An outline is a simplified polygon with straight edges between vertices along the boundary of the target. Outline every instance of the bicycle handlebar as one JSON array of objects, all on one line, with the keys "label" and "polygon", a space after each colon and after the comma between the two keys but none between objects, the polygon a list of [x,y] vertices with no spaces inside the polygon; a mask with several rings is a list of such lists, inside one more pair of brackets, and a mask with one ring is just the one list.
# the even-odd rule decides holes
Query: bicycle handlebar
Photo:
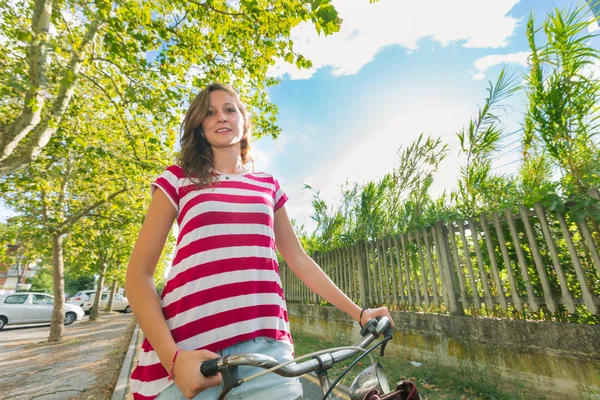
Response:
[{"label": "bicycle handlebar", "polygon": [[215,375],[218,373],[219,369],[218,361],[221,360],[218,358],[217,358],[205,361],[201,364],[200,369],[201,373],[206,377]]},{"label": "bicycle handlebar", "polygon": [[[271,357],[256,353],[240,353],[205,361],[201,364],[200,369],[201,373],[205,376],[211,376],[230,367],[243,366],[253,366],[268,369],[276,367],[281,363]],[[321,354],[310,360],[297,364],[286,365],[273,372],[286,377],[297,377],[309,372],[313,372],[322,369],[329,369],[334,364],[352,357],[357,354],[360,350],[339,350],[334,352]],[[361,331],[362,338],[352,347],[359,347],[364,349],[378,337],[383,333],[387,336],[392,332],[390,320],[386,317],[378,317],[378,319],[371,320],[365,324]]]}]

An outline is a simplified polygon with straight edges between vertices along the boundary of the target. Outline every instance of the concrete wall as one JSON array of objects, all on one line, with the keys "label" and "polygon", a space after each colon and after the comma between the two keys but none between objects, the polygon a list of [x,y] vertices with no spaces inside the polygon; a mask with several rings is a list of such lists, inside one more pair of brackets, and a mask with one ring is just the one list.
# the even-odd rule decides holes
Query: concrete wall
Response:
[{"label": "concrete wall", "polygon": [[[491,373],[498,373],[510,382],[517,380],[522,384],[546,393],[569,393],[577,399],[583,393],[600,392],[600,326],[562,323],[521,321],[402,312],[391,312],[397,327],[393,340],[388,347],[390,354],[401,354],[418,361],[437,360],[441,365],[455,366],[465,362],[475,364]],[[360,327],[345,314],[334,308],[288,303],[288,311],[293,327],[315,335],[339,339],[348,343],[358,339]]]}]

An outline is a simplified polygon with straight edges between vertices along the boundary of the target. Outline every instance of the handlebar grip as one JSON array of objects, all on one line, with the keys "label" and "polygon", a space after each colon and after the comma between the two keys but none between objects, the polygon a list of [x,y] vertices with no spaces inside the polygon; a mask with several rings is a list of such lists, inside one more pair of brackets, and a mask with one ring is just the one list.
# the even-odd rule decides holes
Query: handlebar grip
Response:
[{"label": "handlebar grip", "polygon": [[206,377],[215,375],[219,372],[218,365],[219,358],[209,360],[205,361],[201,364],[200,369],[201,373]]}]

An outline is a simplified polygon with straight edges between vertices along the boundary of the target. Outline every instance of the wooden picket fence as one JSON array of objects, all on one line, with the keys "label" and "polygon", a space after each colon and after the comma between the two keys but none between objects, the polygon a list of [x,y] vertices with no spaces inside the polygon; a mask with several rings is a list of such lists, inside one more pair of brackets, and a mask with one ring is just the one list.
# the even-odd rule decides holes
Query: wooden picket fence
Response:
[{"label": "wooden picket fence", "polygon": [[[599,253],[600,233],[597,220],[573,221],[565,214],[546,211],[539,203],[532,210],[520,205],[518,214],[507,211],[449,223],[438,222],[433,226],[403,235],[388,236],[312,256],[332,280],[353,300],[364,307],[385,305],[397,309],[418,310],[428,312],[448,312],[456,315],[489,313],[499,309],[508,310],[571,314],[582,313],[599,314],[600,298],[600,258]],[[308,289],[289,269],[285,263],[280,264],[280,273],[287,302],[320,304],[323,300]]]}]

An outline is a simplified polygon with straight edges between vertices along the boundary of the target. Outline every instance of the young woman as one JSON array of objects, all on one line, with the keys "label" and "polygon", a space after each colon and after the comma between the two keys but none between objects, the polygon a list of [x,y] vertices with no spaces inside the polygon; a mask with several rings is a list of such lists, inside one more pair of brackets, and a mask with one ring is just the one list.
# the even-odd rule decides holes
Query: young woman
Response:
[{"label": "young woman", "polygon": [[[310,289],[361,323],[378,316],[390,316],[386,308],[363,310],[349,299],[302,249],[285,210],[286,196],[273,176],[267,173],[254,173],[245,168],[250,160],[250,119],[236,92],[230,86],[214,83],[202,90],[191,104],[184,119],[180,153],[177,165],[169,166],[152,185],[153,196],[129,264],[126,281],[126,290],[132,310],[146,338],[136,368],[131,377],[131,385],[135,398],[181,399],[192,398],[204,400],[215,399],[220,392],[221,376],[205,377],[198,371],[203,360],[240,352],[256,352],[271,356],[282,362],[293,359],[293,348],[284,296],[278,271],[275,244],[291,269]],[[264,400],[268,399],[291,400],[303,397],[299,380],[268,374],[244,384],[230,392],[228,399]],[[176,218],[179,228],[175,257],[162,296],[158,299],[153,281],[154,272],[168,234]],[[247,367],[240,370],[243,376],[255,372],[255,368]]]}]

